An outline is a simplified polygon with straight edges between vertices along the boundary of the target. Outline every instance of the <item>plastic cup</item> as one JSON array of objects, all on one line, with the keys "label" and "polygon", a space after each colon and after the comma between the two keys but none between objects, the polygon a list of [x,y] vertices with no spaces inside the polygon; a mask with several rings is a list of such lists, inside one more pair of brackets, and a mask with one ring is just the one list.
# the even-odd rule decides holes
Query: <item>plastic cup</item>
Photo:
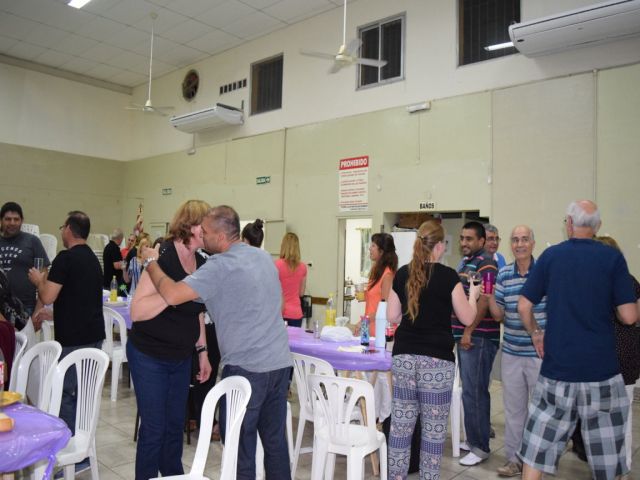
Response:
[{"label": "plastic cup", "polygon": [[34,260],[34,269],[35,267],[38,271],[42,271],[44,268],[44,259],[40,257],[35,257]]},{"label": "plastic cup", "polygon": [[482,279],[483,289],[485,294],[492,294],[493,292],[496,279],[496,275],[494,271],[485,271],[482,275]]}]

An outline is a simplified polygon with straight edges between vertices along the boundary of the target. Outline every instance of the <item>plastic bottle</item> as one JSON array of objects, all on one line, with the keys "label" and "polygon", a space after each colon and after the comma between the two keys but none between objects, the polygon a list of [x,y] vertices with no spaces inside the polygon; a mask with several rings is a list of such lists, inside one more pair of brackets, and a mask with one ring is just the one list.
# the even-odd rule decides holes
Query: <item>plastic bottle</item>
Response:
[{"label": "plastic bottle", "polygon": [[385,333],[386,350],[388,351],[392,351],[393,349],[394,335],[395,331],[392,324],[387,320],[386,322]]},{"label": "plastic bottle", "polygon": [[378,305],[377,309],[376,314],[375,332],[370,332],[375,335],[375,347],[381,349],[385,349],[385,332],[387,321],[386,311],[387,307],[386,301],[381,300]]},{"label": "plastic bottle", "polygon": [[325,326],[335,326],[336,312],[335,302],[333,297],[333,293],[330,293],[326,306],[325,315]]},{"label": "plastic bottle", "polygon": [[361,331],[361,345],[367,347],[368,349],[369,345],[369,319],[368,315],[363,315],[365,316],[361,316],[360,333]]},{"label": "plastic bottle", "polygon": [[118,290],[118,284],[115,275],[112,278],[110,285],[110,294],[109,301],[113,303],[117,302]]},{"label": "plastic bottle", "polygon": [[315,339],[319,339],[321,336],[320,323],[318,319],[314,317],[313,322],[313,335]]}]

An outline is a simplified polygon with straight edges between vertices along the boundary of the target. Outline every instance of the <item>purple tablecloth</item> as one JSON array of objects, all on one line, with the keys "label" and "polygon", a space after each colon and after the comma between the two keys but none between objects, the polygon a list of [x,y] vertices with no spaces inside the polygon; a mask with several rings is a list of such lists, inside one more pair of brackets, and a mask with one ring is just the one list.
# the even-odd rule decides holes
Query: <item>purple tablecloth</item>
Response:
[{"label": "purple tablecloth", "polygon": [[359,353],[339,351],[337,347],[344,346],[348,346],[359,345],[359,341],[355,340],[347,342],[329,342],[314,338],[313,334],[306,332],[303,328],[288,327],[289,344],[291,352],[317,357],[326,360],[337,370],[368,371],[374,370],[387,371],[391,369],[392,360],[391,353],[383,350],[379,350],[373,353]]},{"label": "purple tablecloth", "polygon": [[71,432],[63,420],[49,415],[38,409],[21,403],[16,403],[3,409],[3,413],[15,420],[15,426],[12,431],[0,433],[0,472],[13,472],[19,470],[42,460],[48,460],[48,465],[45,472],[45,479],[50,478],[55,462],[56,453],[66,446],[71,436]]}]

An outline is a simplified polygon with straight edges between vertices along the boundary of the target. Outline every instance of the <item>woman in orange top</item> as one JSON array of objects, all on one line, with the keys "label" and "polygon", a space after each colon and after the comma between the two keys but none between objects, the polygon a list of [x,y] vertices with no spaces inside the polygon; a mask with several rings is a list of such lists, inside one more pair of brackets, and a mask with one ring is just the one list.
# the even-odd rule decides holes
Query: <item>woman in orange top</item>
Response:
[{"label": "woman in orange top", "polygon": [[372,236],[369,250],[371,262],[375,262],[370,271],[369,280],[365,294],[365,314],[369,316],[369,320],[370,324],[369,329],[370,335],[375,336],[375,317],[379,302],[387,299],[392,286],[394,276],[398,267],[398,260],[393,237],[387,233],[377,233]]}]

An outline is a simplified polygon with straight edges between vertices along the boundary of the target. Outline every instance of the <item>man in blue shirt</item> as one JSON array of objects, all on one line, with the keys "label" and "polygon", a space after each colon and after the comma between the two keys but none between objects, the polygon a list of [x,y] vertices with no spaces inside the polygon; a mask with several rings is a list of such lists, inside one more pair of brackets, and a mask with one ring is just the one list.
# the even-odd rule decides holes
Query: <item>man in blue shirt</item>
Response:
[{"label": "man in blue shirt", "polygon": [[[529,401],[537,380],[542,362],[538,355],[517,311],[520,293],[535,264],[532,254],[535,244],[534,233],[530,227],[523,225],[514,227],[510,238],[511,248],[515,262],[500,269],[495,286],[495,295],[489,295],[489,305],[492,317],[498,321],[504,321],[504,332],[502,345],[501,376],[505,417],[505,454],[507,461],[505,465],[497,469],[498,474],[505,477],[520,476],[522,472],[522,464],[516,453],[521,444]],[[534,316],[539,327],[544,330],[546,322],[545,297],[533,307]]]},{"label": "man in blue shirt", "polygon": [[[611,317],[613,311],[622,323],[630,325],[636,323],[638,317],[631,280],[625,259],[619,251],[593,240],[601,224],[599,212],[595,203],[586,199],[569,204],[565,221],[568,240],[549,248],[540,256],[521,293],[518,311],[539,355],[543,360],[540,374],[529,408],[529,414],[519,455],[524,463],[523,480],[539,480],[543,473],[555,474],[557,463],[576,424],[577,417],[581,419],[582,431],[593,479],[613,479],[628,472],[624,445],[625,425],[630,406],[616,356],[614,329]],[[547,324],[544,333],[534,317],[533,307],[547,295]]]},{"label": "man in blue shirt", "polygon": [[486,234],[485,251],[489,254],[493,256],[493,259],[496,263],[499,270],[505,266],[506,266],[506,260],[504,256],[498,252],[498,250],[500,243],[500,238],[498,229],[493,225],[489,223],[484,224]]}]

